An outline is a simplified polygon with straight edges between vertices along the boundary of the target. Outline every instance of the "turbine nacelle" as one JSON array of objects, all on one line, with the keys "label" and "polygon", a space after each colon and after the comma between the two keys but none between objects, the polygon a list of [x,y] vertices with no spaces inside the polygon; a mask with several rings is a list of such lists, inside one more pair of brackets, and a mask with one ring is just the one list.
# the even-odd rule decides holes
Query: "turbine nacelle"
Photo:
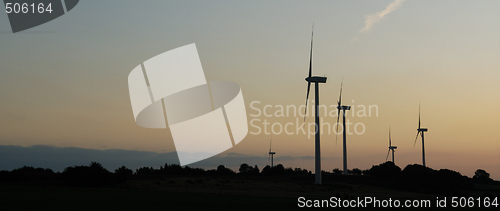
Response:
[{"label": "turbine nacelle", "polygon": [[426,128],[418,128],[417,131],[420,132],[426,132],[429,130]]},{"label": "turbine nacelle", "polygon": [[397,146],[390,146],[389,149],[392,150],[397,149]]},{"label": "turbine nacelle", "polygon": [[351,108],[351,106],[337,106],[337,109],[340,110],[350,110]]},{"label": "turbine nacelle", "polygon": [[327,79],[327,77],[315,76],[311,76],[313,77],[308,77],[304,79],[310,83],[326,83]]}]

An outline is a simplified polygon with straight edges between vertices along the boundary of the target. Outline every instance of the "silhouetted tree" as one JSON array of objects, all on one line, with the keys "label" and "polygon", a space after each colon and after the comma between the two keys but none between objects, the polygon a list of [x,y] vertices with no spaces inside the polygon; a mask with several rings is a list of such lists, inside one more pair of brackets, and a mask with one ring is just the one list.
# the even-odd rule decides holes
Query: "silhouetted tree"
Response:
[{"label": "silhouetted tree", "polygon": [[91,162],[90,166],[78,166],[68,167],[63,171],[62,175],[63,179],[69,182],[74,185],[87,187],[90,186],[108,186],[112,185],[113,181],[112,175],[109,171],[102,167],[102,165],[96,162]]},{"label": "silhouetted tree", "polygon": [[434,170],[424,166],[418,164],[415,164],[411,165],[407,165],[401,172],[403,177],[406,178],[410,179],[414,181],[426,180],[427,179],[433,177],[432,175]]},{"label": "silhouetted tree", "polygon": [[350,175],[361,175],[362,171],[359,169],[358,168],[354,168],[354,169],[348,171]]},{"label": "silhouetted tree", "polygon": [[12,170],[9,174],[5,174],[8,180],[13,181],[29,181],[38,180],[38,181],[42,180],[46,180],[50,179],[54,176],[54,172],[50,169],[36,168],[29,166],[24,166],[24,167],[17,169]]},{"label": "silhouetted tree", "polygon": [[369,176],[370,174],[370,169],[367,169],[362,171],[362,175]]},{"label": "silhouetted tree", "polygon": [[401,168],[397,166],[392,162],[388,161],[384,163],[379,165],[375,165],[369,170],[364,172],[364,173],[376,178],[383,179],[390,179],[397,175],[401,172]]},{"label": "silhouetted tree", "polygon": [[333,172],[332,170],[333,174],[337,175],[341,175],[342,174],[342,170],[338,169],[340,168],[335,168],[334,170],[333,168]]},{"label": "silhouetted tree", "polygon": [[452,170],[446,169],[441,169],[438,171],[434,171],[435,173],[433,179],[434,187],[441,189],[448,190],[464,190],[472,188],[472,184],[471,179],[467,177],[462,175],[458,172]]},{"label": "silhouetted tree", "polygon": [[283,165],[282,164],[278,164],[278,165],[272,168],[271,170],[273,173],[274,174],[279,175],[283,175],[285,173],[285,169]]},{"label": "silhouetted tree", "polygon": [[204,169],[198,168],[193,168],[186,166],[185,166],[183,170],[182,174],[195,175],[204,175],[206,171]]},{"label": "silhouetted tree", "polygon": [[488,183],[493,182],[493,179],[490,178],[490,174],[485,171],[486,170],[481,169],[477,169],[475,172],[475,174],[472,179],[476,182],[481,183]]},{"label": "silhouetted tree", "polygon": [[271,173],[271,167],[268,165],[267,165],[262,169],[261,174],[264,175],[270,175]]},{"label": "silhouetted tree", "polygon": [[217,174],[222,175],[231,175],[236,173],[232,170],[228,168],[227,168],[223,165],[219,165],[217,168]]},{"label": "silhouetted tree", "polygon": [[248,164],[244,163],[242,165],[241,163],[239,170],[239,174],[246,175],[258,175],[260,171],[257,165],[254,166],[256,167],[249,166]]},{"label": "silhouetted tree", "polygon": [[155,171],[154,170],[152,167],[142,167],[138,169],[136,169],[135,174],[138,175],[153,175]]},{"label": "silhouetted tree", "polygon": [[253,169],[253,173],[254,175],[258,175],[260,172],[260,170],[256,164]]},{"label": "silhouetted tree", "polygon": [[121,167],[115,170],[115,177],[119,183],[122,183],[131,178],[133,174],[133,172],[132,170],[127,168],[124,166]]},{"label": "silhouetted tree", "polygon": [[308,175],[308,171],[306,169],[296,168],[295,167],[294,172],[297,176],[298,175],[307,176]]},{"label": "silhouetted tree", "polygon": [[248,171],[249,173],[252,169],[252,167],[245,163],[244,163],[240,165],[239,172],[241,174],[248,174]]},{"label": "silhouetted tree", "polygon": [[435,193],[454,195],[458,194],[457,190],[466,190],[472,188],[472,184],[470,178],[463,176],[459,173],[451,170],[446,169],[442,169],[438,171],[417,164],[409,165],[401,172],[400,180],[403,184],[403,187],[408,190],[431,191]]},{"label": "silhouetted tree", "polygon": [[285,168],[285,174],[288,175],[294,175],[295,173],[293,169],[289,167],[287,168]]},{"label": "silhouetted tree", "polygon": [[173,164],[169,165],[165,165],[165,166],[161,172],[163,174],[168,174],[179,175],[184,174],[190,171],[191,169],[188,167],[186,166],[183,170],[182,166],[181,166],[177,164]]},{"label": "silhouetted tree", "polygon": [[261,173],[263,175],[283,175],[287,173],[287,172],[290,173],[290,172],[293,173],[293,171],[290,167],[288,171],[287,171],[282,164],[278,164],[277,166],[272,167],[272,168],[268,165],[265,167],[263,169]]}]

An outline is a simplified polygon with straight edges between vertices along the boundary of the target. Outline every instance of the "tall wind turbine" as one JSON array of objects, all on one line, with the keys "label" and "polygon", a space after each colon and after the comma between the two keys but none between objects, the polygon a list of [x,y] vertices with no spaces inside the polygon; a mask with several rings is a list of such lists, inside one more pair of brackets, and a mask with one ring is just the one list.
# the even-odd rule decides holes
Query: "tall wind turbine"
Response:
[{"label": "tall wind turbine", "polygon": [[416,142],[418,138],[418,135],[421,134],[422,142],[422,156],[423,164],[424,168],[426,165],[425,160],[425,156],[424,139],[424,132],[426,132],[429,130],[426,128],[421,128],[420,111],[420,103],[419,105],[419,120],[417,132],[416,138],[414,144],[414,148],[416,143]]},{"label": "tall wind turbine", "polygon": [[269,153],[269,157],[271,164],[271,168],[273,168],[273,160],[275,152],[274,153],[271,149],[272,143],[272,138],[271,136],[270,145]]},{"label": "tall wind turbine", "polygon": [[397,146],[392,146],[391,138],[390,127],[389,130],[389,149],[388,153],[386,157],[386,162],[387,160],[390,152],[392,149],[392,161],[395,165],[394,158],[394,150],[397,149]]},{"label": "tall wind turbine", "polygon": [[342,93],[343,79],[342,79],[340,91],[340,94],[337,109],[338,109],[337,128],[337,132],[338,130],[339,120],[340,116],[340,112],[342,109],[343,117],[343,133],[342,131],[343,137],[343,174],[346,175],[348,174],[347,163],[347,154],[346,139],[346,135],[345,118],[345,110],[350,110],[352,106],[348,106],[342,105],[341,100],[342,102]]},{"label": "tall wind turbine", "polygon": [[[321,166],[320,143],[320,138],[319,115],[319,83],[326,83],[328,77],[312,76],[312,63],[313,41],[313,36],[314,24],[313,27],[311,41],[310,59],[309,72],[309,76],[305,79],[308,83],[305,108],[305,113],[307,113],[307,105],[310,89],[311,83],[315,83],[315,184],[321,184]],[[305,121],[305,116],[304,119]]]}]

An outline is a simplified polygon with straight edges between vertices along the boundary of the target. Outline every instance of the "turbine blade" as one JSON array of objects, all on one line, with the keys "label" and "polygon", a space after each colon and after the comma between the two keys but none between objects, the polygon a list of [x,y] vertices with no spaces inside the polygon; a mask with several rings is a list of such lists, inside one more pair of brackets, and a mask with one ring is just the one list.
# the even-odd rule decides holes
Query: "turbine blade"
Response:
[{"label": "turbine blade", "polygon": [[389,152],[390,154],[390,150],[389,148],[386,158],[386,162],[388,160]]},{"label": "turbine blade", "polygon": [[338,132],[338,128],[339,124],[338,123],[339,123],[340,113],[340,108],[338,108],[338,113],[337,122],[337,127],[336,131]]},{"label": "turbine blade", "polygon": [[[313,39],[314,23],[313,23],[311,39],[310,57],[309,73],[308,76],[310,79],[312,76],[312,62],[313,44]],[[312,82],[308,81],[308,85],[306,98],[305,111],[305,115],[308,113],[307,112],[307,107],[308,99],[310,91],[310,87],[311,83]],[[305,117],[304,115],[304,121],[305,123],[306,115]]]},{"label": "turbine blade", "polygon": [[418,135],[420,134],[420,131],[418,131],[416,136],[413,148],[415,147],[417,139],[418,139]]},{"label": "turbine blade", "polygon": [[336,140],[335,144],[337,147],[338,135],[336,135],[336,136]]},{"label": "turbine blade", "polygon": [[336,130],[336,145],[337,145],[338,131],[339,123],[340,113],[340,109],[338,109],[337,125]]},{"label": "turbine blade", "polygon": [[343,79],[342,77],[340,92],[338,104],[339,104],[339,108],[341,106],[342,94],[343,83]]},{"label": "turbine blade", "polygon": [[[340,113],[342,92],[343,82],[343,78],[342,78],[340,90],[338,105],[337,110],[338,108],[337,124],[336,132],[338,136],[338,129],[339,123]],[[336,145],[337,143],[337,135],[336,137]]]},{"label": "turbine blade", "polygon": [[271,135],[270,146],[269,152],[271,152],[272,141],[272,137]]},{"label": "turbine blade", "polygon": [[306,118],[307,113],[307,109],[308,99],[310,91],[310,88],[311,82],[308,82],[307,92],[306,96],[305,109],[304,116],[305,114],[304,119],[304,123]]},{"label": "turbine blade", "polygon": [[421,126],[420,113],[420,108],[421,106],[419,102],[419,122],[418,127],[420,130]]},{"label": "turbine blade", "polygon": [[313,45],[313,36],[314,26],[314,22],[313,25],[311,39],[311,43],[310,54],[310,58],[309,73],[309,77],[312,77],[312,61]]},{"label": "turbine blade", "polygon": [[389,146],[392,146],[391,140],[391,136],[390,127],[389,129]]}]

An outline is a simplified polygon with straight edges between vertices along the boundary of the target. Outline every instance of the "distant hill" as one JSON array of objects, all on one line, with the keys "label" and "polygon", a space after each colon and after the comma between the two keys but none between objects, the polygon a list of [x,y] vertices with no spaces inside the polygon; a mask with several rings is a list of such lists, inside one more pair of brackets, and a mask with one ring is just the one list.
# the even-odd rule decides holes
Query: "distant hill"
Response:
[{"label": "distant hill", "polygon": [[179,163],[176,152],[164,153],[159,153],[143,151],[125,150],[114,149],[110,150],[100,150],[69,147],[58,147],[39,145],[28,147],[16,146],[0,145],[0,170],[11,170],[25,166],[32,166],[36,167],[49,168],[56,172],[62,172],[66,167],[76,165],[86,165],[93,161],[100,162],[106,169],[116,169],[123,165],[127,165],[131,168],[139,168],[145,166],[153,166],[158,167],[163,165],[167,162],[172,163]]}]

